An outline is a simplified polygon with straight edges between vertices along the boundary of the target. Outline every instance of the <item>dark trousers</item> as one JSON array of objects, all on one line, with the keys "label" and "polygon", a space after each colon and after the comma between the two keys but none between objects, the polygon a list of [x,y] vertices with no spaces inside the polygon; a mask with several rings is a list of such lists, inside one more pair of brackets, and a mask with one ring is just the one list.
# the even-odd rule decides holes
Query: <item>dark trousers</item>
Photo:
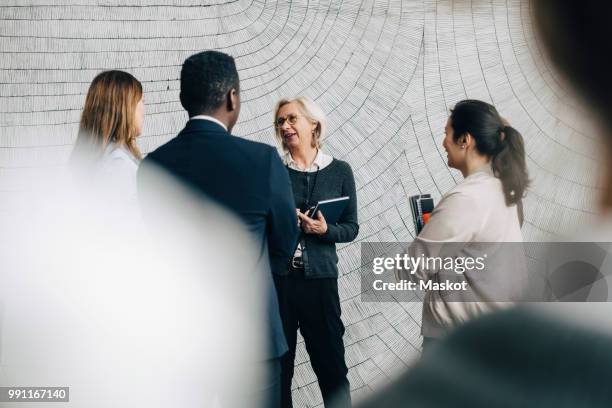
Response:
[{"label": "dark trousers", "polygon": [[341,312],[337,282],[337,278],[305,279],[303,275],[303,269],[291,269],[288,277],[275,277],[280,304],[281,315],[289,350],[282,359],[281,370],[281,407],[292,408],[291,389],[298,327],[305,341],[305,345],[323,397],[325,408],[351,407],[350,389],[347,377],[348,370],[345,362],[343,336],[345,329],[341,319]]}]

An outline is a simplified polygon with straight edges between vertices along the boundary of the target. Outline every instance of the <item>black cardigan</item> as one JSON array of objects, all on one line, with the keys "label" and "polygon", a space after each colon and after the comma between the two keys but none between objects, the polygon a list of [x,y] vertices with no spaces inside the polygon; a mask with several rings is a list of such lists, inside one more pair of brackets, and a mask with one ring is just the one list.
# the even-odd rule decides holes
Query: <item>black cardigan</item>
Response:
[{"label": "black cardigan", "polygon": [[317,174],[313,172],[307,173],[289,169],[289,174],[297,207],[302,210],[306,210],[306,200],[310,192],[309,206],[314,206],[318,201],[346,196],[351,197],[337,224],[328,224],[328,231],[321,236],[302,233],[300,239],[304,248],[303,257],[306,278],[338,278],[336,243],[351,242],[357,237],[359,230],[357,214],[357,202],[354,178],[350,165],[343,161],[334,159],[329,165],[320,170]]}]

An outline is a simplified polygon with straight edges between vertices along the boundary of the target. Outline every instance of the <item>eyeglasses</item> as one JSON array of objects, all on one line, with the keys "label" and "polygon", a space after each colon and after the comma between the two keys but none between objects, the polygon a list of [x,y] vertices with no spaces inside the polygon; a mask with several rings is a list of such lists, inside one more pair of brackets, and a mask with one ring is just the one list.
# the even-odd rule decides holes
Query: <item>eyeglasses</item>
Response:
[{"label": "eyeglasses", "polygon": [[283,126],[286,121],[289,125],[293,125],[297,123],[298,116],[294,114],[288,114],[286,118],[284,117],[278,117],[274,123],[275,128],[279,128]]}]

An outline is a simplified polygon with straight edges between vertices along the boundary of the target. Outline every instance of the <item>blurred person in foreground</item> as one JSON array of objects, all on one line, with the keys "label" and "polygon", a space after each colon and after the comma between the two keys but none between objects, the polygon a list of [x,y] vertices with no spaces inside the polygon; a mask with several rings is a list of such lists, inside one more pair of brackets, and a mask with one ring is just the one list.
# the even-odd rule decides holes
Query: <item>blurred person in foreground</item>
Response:
[{"label": "blurred person in foreground", "polygon": [[[268,320],[260,329],[268,335],[268,348],[260,357],[260,365],[267,375],[260,377],[259,395],[252,395],[252,406],[278,407],[280,402],[280,360],[287,350],[287,346],[280,317],[277,298],[272,275],[285,273],[295,247],[298,233],[296,213],[289,178],[276,149],[268,145],[239,138],[230,133],[237,122],[240,110],[240,90],[238,74],[233,57],[217,51],[206,51],[187,57],[182,67],[180,101],[190,117],[186,126],[177,136],[148,155],[144,160],[138,172],[138,181],[144,204],[166,199],[155,195],[147,185],[156,178],[151,169],[160,168],[200,193],[227,209],[239,218],[251,234],[259,253],[257,271],[263,271],[261,278],[266,290],[259,295],[268,301]],[[241,405],[233,402],[235,396],[240,395],[246,390],[234,389],[231,395],[222,396],[224,407]],[[226,260],[236,268],[251,270],[256,267],[239,258],[230,258]],[[245,372],[252,369],[245,361]],[[146,222],[156,222],[147,217]],[[237,280],[236,285],[245,284]],[[225,330],[220,326],[213,329]]]},{"label": "blurred person in foreground", "polygon": [[429,349],[413,368],[359,406],[363,408],[446,407],[522,407],[545,408],[570,407],[610,407],[612,402],[612,391],[609,386],[609,379],[612,374],[612,338],[593,331],[571,326],[561,320],[519,309],[512,309],[487,315],[469,322]]},{"label": "blurred person in foreground", "polygon": [[477,100],[464,100],[455,105],[446,124],[443,146],[447,154],[448,166],[460,170],[465,179],[443,196],[433,211],[430,219],[407,251],[410,256],[415,258],[423,254],[430,257],[446,256],[472,258],[480,252],[486,257],[486,270],[467,269],[458,276],[453,270],[446,274],[440,267],[420,268],[415,272],[407,269],[396,269],[397,280],[418,279],[440,283],[448,277],[460,276],[467,284],[468,289],[450,296],[446,290],[427,290],[424,297],[422,331],[424,348],[459,324],[484,313],[508,307],[512,299],[516,300],[520,296],[526,277],[526,265],[517,258],[512,262],[506,262],[515,248],[500,244],[522,242],[522,199],[529,183],[526,165],[524,143],[521,134],[505,122],[493,105]]},{"label": "blurred person in foreground", "polygon": [[126,204],[133,209],[137,209],[137,199],[136,176],[138,166],[142,157],[135,139],[141,135],[144,121],[144,105],[142,84],[133,76],[125,71],[112,70],[100,73],[94,79],[89,87],[81,117],[78,134],[71,159],[81,185],[87,188],[96,188],[115,204]]},{"label": "blurred person in foreground", "polygon": [[[321,148],[321,140],[325,136],[326,124],[325,114],[313,101],[304,96],[292,99],[282,99],[277,103],[274,114],[274,125],[277,139],[285,152],[284,161],[289,172],[302,233],[289,268],[283,275],[275,277],[280,300],[282,318],[289,347],[289,351],[283,360],[282,377],[282,407],[292,407],[291,386],[294,370],[297,334],[298,327],[303,336],[308,354],[320,387],[325,407],[350,407],[351,401],[343,339],[345,329],[341,317],[341,309],[338,288],[338,276],[336,243],[351,242],[357,237],[359,229],[357,218],[357,201],[354,177],[350,165],[327,154]],[[336,223],[328,224],[320,210],[313,215],[307,211],[320,201],[349,196],[348,203]]]},{"label": "blurred person in foreground", "polygon": [[[563,79],[569,83],[590,112],[599,131],[598,145],[601,163],[600,213],[593,223],[585,225],[576,238],[576,241],[598,242],[607,248],[612,239],[612,77],[606,67],[612,44],[609,40],[612,30],[609,21],[612,16],[612,3],[590,0],[579,2],[556,2],[548,0],[532,1],[539,36],[547,48],[547,54],[560,71]],[[589,283],[587,287],[593,292],[597,286],[604,287],[606,302],[570,302],[539,305],[539,308],[577,323],[612,333],[610,286],[609,279],[598,279]],[[602,270],[604,278],[610,276],[610,271]]]},{"label": "blurred person in foreground", "polygon": [[[249,234],[235,216],[182,186],[162,171],[152,175],[155,190],[163,200],[144,202],[155,206],[153,229],[134,217],[125,217],[126,206],[109,206],[109,194],[83,194],[83,188],[75,184],[72,172],[48,172],[25,193],[10,196],[14,205],[3,221],[0,239],[0,386],[33,387],[48,386],[69,387],[69,402],[76,407],[145,407],[149,408],[176,407],[193,408],[212,407],[216,396],[249,389],[260,372],[244,364],[262,353],[264,342],[269,337],[263,328],[266,316],[265,280],[253,272],[260,258]],[[57,405],[29,399],[16,405],[27,407]],[[253,406],[254,399],[238,395],[242,407]],[[99,184],[97,178],[91,180],[92,191]],[[40,159],[44,162],[51,159],[41,152]],[[239,260],[242,267],[237,268],[232,260]]]},{"label": "blurred person in foreground", "polygon": [[[608,384],[612,373],[612,325],[610,321],[611,306],[609,302],[552,304],[494,314],[467,324],[433,347],[414,368],[361,406],[365,408],[403,407],[407,405],[434,407],[474,406],[479,407],[607,407],[612,406],[612,390]],[[604,179],[598,225],[589,229],[588,238],[594,241],[612,241],[612,168],[610,136],[612,132],[612,77],[609,72],[607,60],[612,51],[612,27],[609,22],[612,17],[612,4],[593,0],[578,2],[561,2],[550,0],[532,1],[537,28],[552,60],[595,114],[601,131],[600,143],[605,157],[602,170]]]}]

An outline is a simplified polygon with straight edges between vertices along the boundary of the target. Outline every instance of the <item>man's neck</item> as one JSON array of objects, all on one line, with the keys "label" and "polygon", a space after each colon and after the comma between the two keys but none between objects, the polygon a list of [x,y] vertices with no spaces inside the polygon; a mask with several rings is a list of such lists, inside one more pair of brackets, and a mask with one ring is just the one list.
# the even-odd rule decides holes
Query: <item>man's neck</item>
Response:
[{"label": "man's neck", "polygon": [[306,147],[299,147],[291,151],[291,156],[296,163],[299,168],[304,169],[308,169],[312,164],[316,158],[319,149],[308,146]]},{"label": "man's neck", "polygon": [[195,119],[208,119],[210,120],[219,122],[229,133],[231,130],[228,125],[229,124],[227,118],[215,113],[203,113],[190,117],[190,120]]}]

